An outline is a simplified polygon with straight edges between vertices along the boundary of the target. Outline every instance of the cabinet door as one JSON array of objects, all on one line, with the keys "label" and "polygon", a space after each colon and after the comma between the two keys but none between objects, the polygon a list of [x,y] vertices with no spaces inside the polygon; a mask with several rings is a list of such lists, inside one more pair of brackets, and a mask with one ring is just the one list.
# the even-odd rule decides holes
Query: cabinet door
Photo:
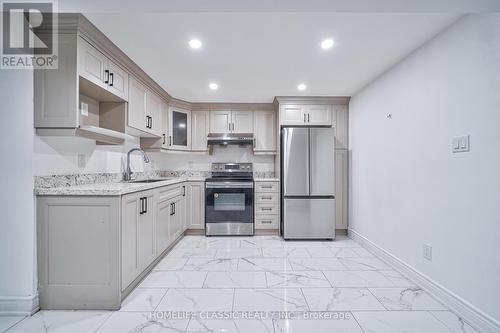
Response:
[{"label": "cabinet door", "polygon": [[191,118],[190,111],[176,108],[170,108],[169,115],[169,149],[176,150],[191,150]]},{"label": "cabinet door", "polygon": [[336,229],[348,229],[348,150],[336,150],[335,153],[336,160],[335,161],[335,182],[336,216]]},{"label": "cabinet door", "polygon": [[210,122],[209,127],[210,133],[229,133],[231,130],[230,126],[231,120],[231,111],[224,110],[222,111],[210,111]]},{"label": "cabinet door", "polygon": [[139,202],[137,194],[133,193],[122,197],[122,223],[121,227],[122,231],[122,238],[121,242],[122,252],[122,285],[122,290],[126,289],[130,284],[140,273],[140,264],[137,255],[138,248],[137,235],[137,231],[139,219]]},{"label": "cabinet door", "polygon": [[128,100],[128,94],[129,90],[128,83],[129,79],[128,78],[128,73],[120,67],[112,62],[113,61],[108,61],[107,69],[109,71],[108,90],[112,93],[118,96],[126,101]]},{"label": "cabinet door", "polygon": [[187,199],[188,207],[185,211],[189,214],[188,221],[188,228],[193,229],[204,229],[204,221],[205,191],[204,182],[194,182],[189,185],[189,189]]},{"label": "cabinet door", "polygon": [[334,107],[335,120],[334,124],[336,131],[336,138],[335,147],[339,149],[348,149],[348,107],[345,105],[338,105]]},{"label": "cabinet door", "polygon": [[170,237],[172,241],[174,241],[180,236],[182,232],[182,228],[183,209],[184,208],[182,204],[183,198],[182,196],[179,196],[172,199],[173,207],[173,212],[172,218],[170,221]]},{"label": "cabinet door", "polygon": [[157,256],[164,252],[168,247],[171,243],[169,228],[172,210],[171,209],[172,200],[164,200],[157,203],[156,222],[156,246],[157,244],[156,253]]},{"label": "cabinet door", "polygon": [[254,152],[269,152],[276,151],[276,142],[277,138],[276,133],[276,111],[254,111]]},{"label": "cabinet door", "polygon": [[146,102],[146,94],[147,90],[145,86],[132,77],[130,77],[129,88],[128,116],[128,126],[135,128],[139,130],[146,132],[150,130],[145,126],[147,125]]},{"label": "cabinet door", "polygon": [[191,149],[193,151],[207,151],[207,136],[209,132],[209,111],[192,111],[191,114],[191,136],[192,134]]},{"label": "cabinet door", "polygon": [[328,126],[332,126],[332,110],[331,105],[307,105],[307,121],[308,125]]},{"label": "cabinet door", "polygon": [[162,148],[167,149],[168,149],[169,145],[168,139],[169,133],[168,134],[169,127],[168,123],[169,119],[168,112],[168,106],[166,102],[162,100],[161,107],[161,121],[163,125],[162,140]]},{"label": "cabinet door", "polygon": [[237,133],[253,133],[253,111],[232,111],[231,117],[232,125],[232,131],[230,132]]},{"label": "cabinet door", "polygon": [[305,106],[301,105],[282,105],[280,108],[280,125],[307,125],[306,121],[307,121],[306,116]]},{"label": "cabinet door", "polygon": [[162,103],[162,99],[150,90],[147,90],[146,95],[146,114],[150,117],[150,127],[147,131],[158,136],[162,136],[164,132],[163,127],[163,119],[161,115]]},{"label": "cabinet door", "polygon": [[100,52],[92,46],[86,41],[80,37],[78,40],[78,74],[82,77],[93,83],[106,89],[107,89],[108,84],[107,80],[109,79],[108,74],[104,72],[107,68],[108,59]]},{"label": "cabinet door", "polygon": [[142,214],[139,215],[139,221],[137,230],[138,246],[138,255],[141,271],[145,269],[155,258],[156,253],[155,248],[154,225],[154,194],[151,192],[141,192],[137,195],[143,199],[143,205]]}]

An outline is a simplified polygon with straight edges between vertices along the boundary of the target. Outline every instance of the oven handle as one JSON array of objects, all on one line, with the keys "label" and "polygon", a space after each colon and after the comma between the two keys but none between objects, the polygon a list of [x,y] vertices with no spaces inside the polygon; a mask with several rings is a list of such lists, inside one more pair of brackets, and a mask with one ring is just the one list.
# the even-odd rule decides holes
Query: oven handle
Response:
[{"label": "oven handle", "polygon": [[228,182],[207,182],[206,184],[206,188],[225,188],[229,189],[234,188],[236,189],[241,188],[253,188],[255,183],[251,182],[232,183]]}]

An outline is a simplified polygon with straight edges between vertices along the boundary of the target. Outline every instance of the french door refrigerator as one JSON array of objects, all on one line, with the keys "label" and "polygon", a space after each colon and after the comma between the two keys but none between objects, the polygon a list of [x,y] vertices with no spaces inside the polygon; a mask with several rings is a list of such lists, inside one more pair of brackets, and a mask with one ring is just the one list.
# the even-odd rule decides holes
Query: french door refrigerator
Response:
[{"label": "french door refrigerator", "polygon": [[281,228],[284,239],[333,239],[335,234],[335,140],[333,128],[284,127],[281,133],[281,173],[282,195],[282,215]]}]

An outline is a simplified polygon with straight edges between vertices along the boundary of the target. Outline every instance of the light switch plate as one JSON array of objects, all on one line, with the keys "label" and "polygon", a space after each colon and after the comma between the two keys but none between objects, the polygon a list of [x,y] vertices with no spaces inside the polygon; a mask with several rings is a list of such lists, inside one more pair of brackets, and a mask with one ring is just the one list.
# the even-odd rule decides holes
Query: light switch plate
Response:
[{"label": "light switch plate", "polygon": [[427,260],[432,261],[432,248],[431,246],[427,244],[423,244],[423,258]]},{"label": "light switch plate", "polygon": [[455,137],[453,138],[452,143],[452,151],[453,153],[466,152],[470,151],[470,137],[468,134],[467,136]]},{"label": "light switch plate", "polygon": [[88,104],[83,102],[81,102],[81,107],[80,111],[82,116],[86,116],[87,117],[89,115],[89,111]]}]

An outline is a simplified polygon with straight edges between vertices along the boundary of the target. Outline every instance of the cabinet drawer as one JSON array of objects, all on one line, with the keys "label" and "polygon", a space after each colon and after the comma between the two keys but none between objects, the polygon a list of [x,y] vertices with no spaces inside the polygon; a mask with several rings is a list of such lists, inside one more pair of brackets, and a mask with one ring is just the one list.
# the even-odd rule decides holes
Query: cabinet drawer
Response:
[{"label": "cabinet drawer", "polygon": [[255,203],[258,204],[273,203],[277,203],[278,201],[278,193],[256,193],[255,196]]},{"label": "cabinet drawer", "polygon": [[278,216],[280,215],[260,215],[255,218],[255,228],[258,229],[278,229],[279,227]]},{"label": "cabinet drawer", "polygon": [[159,188],[158,191],[158,201],[161,201],[170,199],[179,196],[183,195],[185,190],[184,187],[186,185],[182,184],[184,185],[173,185]]},{"label": "cabinet drawer", "polygon": [[277,182],[256,182],[255,185],[255,192],[258,193],[275,193],[279,192],[279,183]]},{"label": "cabinet drawer", "polygon": [[268,215],[272,215],[279,214],[278,207],[278,205],[276,204],[256,204],[255,209],[255,213],[258,215],[263,214]]}]

